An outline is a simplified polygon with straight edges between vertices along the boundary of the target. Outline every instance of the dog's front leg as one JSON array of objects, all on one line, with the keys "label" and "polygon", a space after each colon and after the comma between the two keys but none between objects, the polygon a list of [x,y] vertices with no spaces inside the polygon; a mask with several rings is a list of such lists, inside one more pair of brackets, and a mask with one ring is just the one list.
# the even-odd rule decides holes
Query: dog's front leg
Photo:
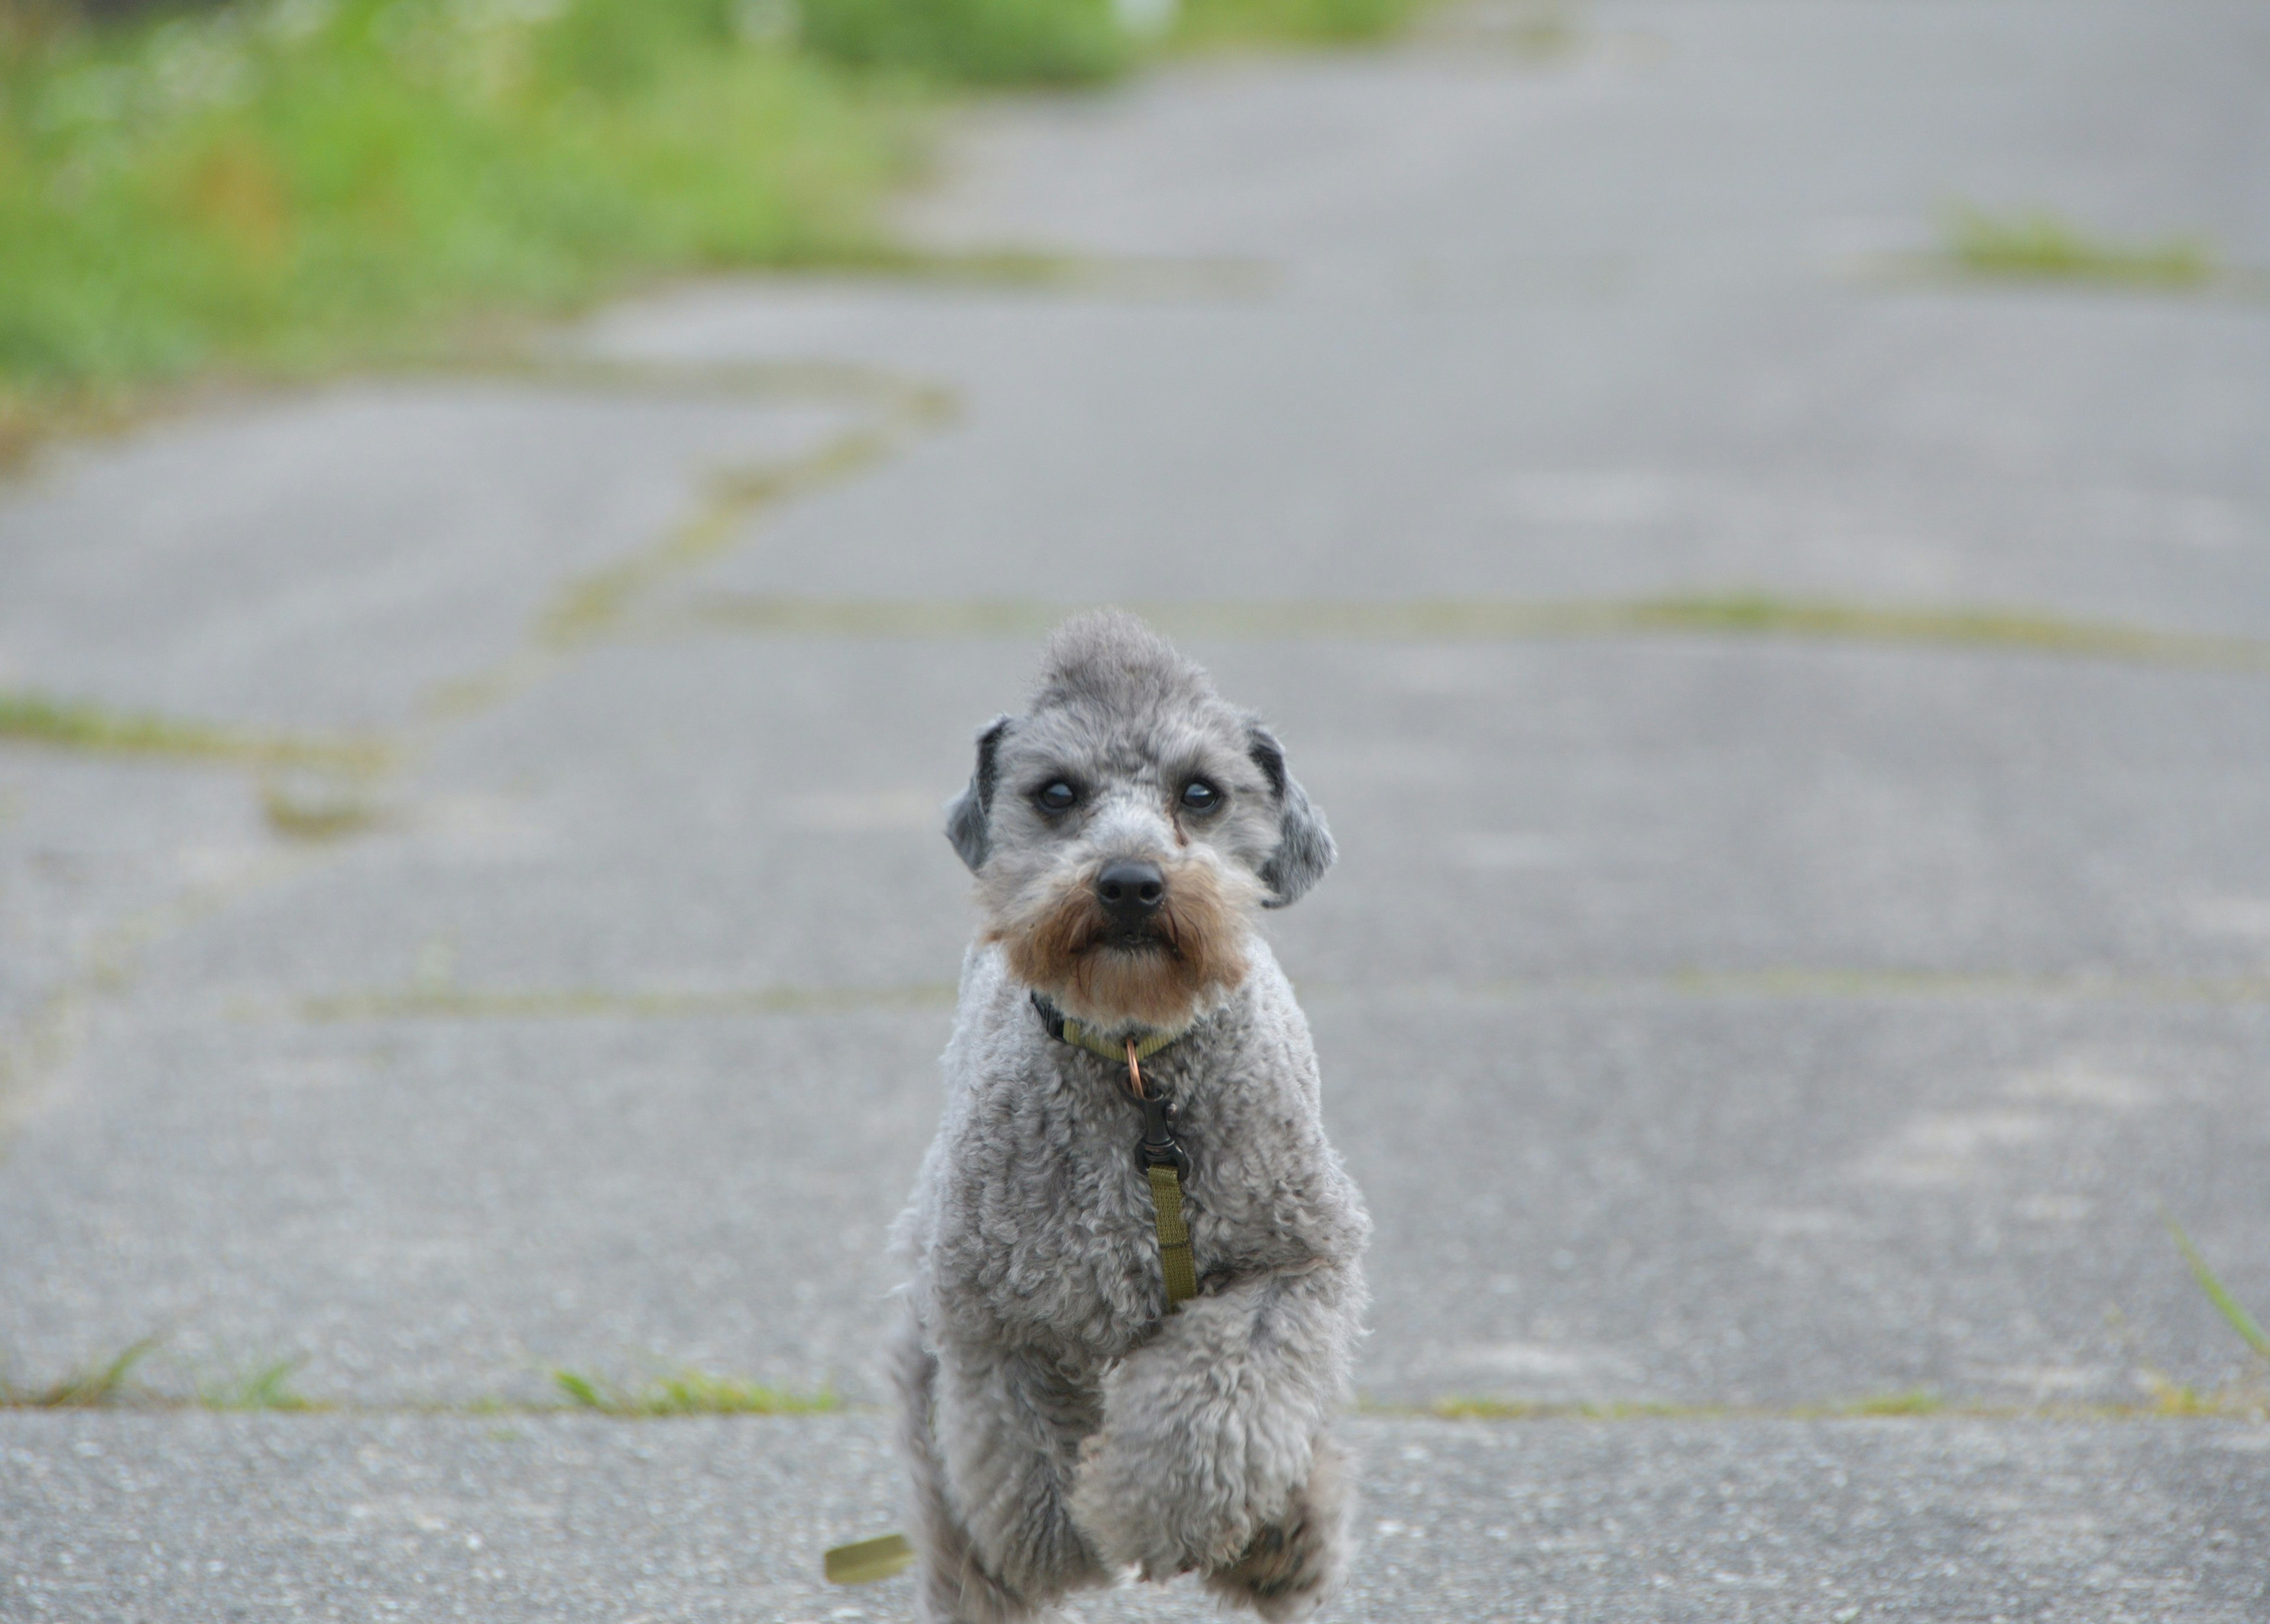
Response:
[{"label": "dog's front leg", "polygon": [[[1264,1607],[1272,1616],[1293,1616],[1312,1605],[1337,1576],[1342,1520],[1337,1492],[1311,1513],[1306,1502],[1319,1471],[1319,1440],[1343,1389],[1358,1307],[1353,1270],[1326,1264],[1299,1273],[1263,1276],[1187,1302],[1106,1378],[1102,1427],[1083,1447],[1072,1513],[1096,1554],[1116,1566],[1134,1566],[1154,1579],[1195,1568],[1223,1576],[1250,1561],[1258,1547],[1296,1536],[1315,1545],[1309,1565],[1319,1577],[1293,1605]],[[1269,1600],[1257,1583],[1247,1599],[1260,1606]]]},{"label": "dog's front leg", "polygon": [[962,1610],[974,1619],[1013,1618],[1051,1602],[1070,1589],[1099,1583],[1106,1576],[1070,1517],[1068,1502],[1079,1441],[1098,1421],[1094,1391],[1068,1379],[1044,1359],[1016,1348],[947,1342],[938,1349],[934,1398],[935,1435],[956,1514],[982,1572],[965,1572],[958,1582],[969,1592]]}]

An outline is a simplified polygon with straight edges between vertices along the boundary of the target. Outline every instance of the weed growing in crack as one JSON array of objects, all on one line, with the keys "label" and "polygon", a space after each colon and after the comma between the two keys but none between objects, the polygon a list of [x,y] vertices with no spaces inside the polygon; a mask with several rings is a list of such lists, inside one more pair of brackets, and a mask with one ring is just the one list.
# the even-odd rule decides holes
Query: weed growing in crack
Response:
[{"label": "weed growing in crack", "polygon": [[[1509,1399],[1474,1396],[1452,1396],[1429,1403],[1420,1413],[1442,1420],[1599,1420],[1720,1419],[1731,1413],[1725,1406],[1635,1400],[1564,1401]],[[1402,1413],[1390,1406],[1382,1413]]]},{"label": "weed growing in crack", "polygon": [[0,692],[0,737],[97,753],[166,756],[265,766],[323,768],[347,773],[373,773],[386,765],[384,747],[367,740],[260,734],[150,713],[117,711],[86,701],[65,700],[36,692]]},{"label": "weed growing in crack", "polygon": [[1922,1416],[1940,1413],[1948,1407],[1944,1397],[1930,1390],[1918,1389],[1873,1395],[1828,1408],[1825,1414],[1858,1417]]},{"label": "weed growing in crack", "polygon": [[264,1411],[304,1412],[317,1407],[309,1400],[290,1390],[291,1379],[305,1361],[305,1355],[292,1355],[263,1365],[245,1375],[214,1384],[199,1386],[197,1395],[197,1407],[219,1411]]},{"label": "weed growing in crack", "polygon": [[[1298,640],[1510,641],[1585,637],[1710,634],[1955,647],[2250,672],[2270,671],[2270,641],[2073,620],[1992,606],[1869,604],[1796,599],[1754,592],[1705,596],[1597,600],[1419,599],[1384,602],[1323,599],[1232,602],[1157,601],[1129,605],[1154,625],[1184,637],[1258,641]],[[688,624],[744,635],[857,638],[1003,638],[1037,634],[1083,604],[1016,599],[941,600],[825,599],[714,593],[682,612]]]},{"label": "weed growing in crack", "polygon": [[805,1394],[690,1368],[654,1379],[635,1390],[564,1368],[553,1373],[556,1386],[577,1407],[616,1417],[652,1417],[752,1414],[765,1415],[829,1413],[840,1408],[840,1400],[829,1390]]},{"label": "weed growing in crack", "polygon": [[2161,1219],[2192,1271],[2196,1280],[2228,1324],[2256,1355],[2270,1361],[2270,1339],[2244,1306],[2231,1294],[2179,1223],[2163,1207]]},{"label": "weed growing in crack", "polygon": [[1453,1396],[1417,1406],[1364,1405],[1369,1413],[1478,1421],[1704,1421],[1742,1420],[1816,1421],[1874,1419],[1936,1419],[2124,1420],[2169,1418],[2270,1419],[2270,1404],[2260,1390],[2244,1386],[2204,1392],[2147,1370],[2140,1377],[2151,1396],[2145,1402],[2013,1405],[1954,1400],[1928,1390],[1910,1390],[1825,1403],[1762,1405],[1615,1400],[1552,1401]]},{"label": "weed growing in crack", "polygon": [[2173,290],[2196,289],[2214,281],[2219,270],[2214,255],[2200,240],[2177,237],[2153,243],[2123,244],[2096,238],[2051,211],[2038,210],[2000,218],[1966,204],[1952,211],[1946,227],[1947,256],[1956,268],[1969,274],[2003,278],[2083,281]]},{"label": "weed growing in crack", "polygon": [[27,1408],[97,1408],[119,1405],[140,1395],[129,1380],[136,1368],[158,1346],[161,1339],[153,1335],[130,1345],[103,1364],[87,1366],[42,1386],[26,1387],[0,1376],[0,1405]]},{"label": "weed growing in crack", "polygon": [[2262,1391],[2241,1386],[2207,1390],[2175,1382],[2155,1371],[2146,1370],[2139,1376],[2152,1396],[2140,1413],[2149,1416],[2177,1419],[2263,1420],[2270,1416]]}]

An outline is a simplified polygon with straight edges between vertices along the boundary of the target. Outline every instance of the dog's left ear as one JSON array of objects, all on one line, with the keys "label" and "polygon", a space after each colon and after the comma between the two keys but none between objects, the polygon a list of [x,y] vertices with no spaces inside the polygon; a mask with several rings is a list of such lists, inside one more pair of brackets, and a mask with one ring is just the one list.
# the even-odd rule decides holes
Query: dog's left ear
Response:
[{"label": "dog's left ear", "polygon": [[997,779],[997,754],[999,743],[1010,729],[1013,718],[1004,714],[987,725],[977,737],[976,765],[968,789],[947,806],[946,834],[960,856],[973,871],[980,870],[990,854],[990,810]]},{"label": "dog's left ear", "polygon": [[1322,812],[1312,805],[1300,784],[1287,771],[1282,747],[1266,729],[1256,723],[1249,727],[1249,755],[1270,782],[1280,812],[1279,844],[1258,871],[1272,894],[1262,904],[1269,908],[1287,907],[1308,891],[1321,878],[1335,859],[1336,849]]}]

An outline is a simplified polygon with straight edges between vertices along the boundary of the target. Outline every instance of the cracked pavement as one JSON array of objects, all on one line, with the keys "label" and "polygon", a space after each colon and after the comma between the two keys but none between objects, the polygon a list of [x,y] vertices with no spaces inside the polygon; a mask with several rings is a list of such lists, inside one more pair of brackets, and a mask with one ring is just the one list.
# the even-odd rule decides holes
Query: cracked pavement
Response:
[{"label": "cracked pavement", "polygon": [[[2243,4],[1717,3],[1594,4],[1547,54],[1510,11],[1458,9],[1387,52],[1182,64],[1105,95],[979,108],[907,225],[930,242],[1060,250],[1091,273],[1033,287],[814,278],[705,282],[605,309],[516,374],[343,381],[62,449],[0,493],[0,696],[29,692],[271,742],[256,750],[0,738],[0,1375],[30,1391],[155,1337],[123,1407],[0,1410],[0,1620],[904,1618],[905,1583],[825,1591],[818,1551],[894,1516],[870,1361],[892,1282],[880,1242],[927,1138],[968,905],[938,824],[977,725],[1017,696],[1049,614],[1105,598],[1156,604],[1232,695],[1270,715],[1344,848],[1339,869],[1271,929],[1317,1027],[1332,1127],[1376,1214],[1374,1331],[1359,1372],[1369,1543],[1339,1619],[2248,1620],[2270,1616],[2266,1374],[2197,1286],[2162,1223],[2177,1218],[2241,1302],[2270,1310],[2270,307],[2243,281],[2190,294],[1964,278],[1929,261],[1948,205],[2058,209],[2120,241],[2201,232],[2235,267],[2270,266],[2270,21]],[[849,1402],[835,1415],[634,1420],[560,1412],[559,1369],[628,1387],[686,1367]],[[1081,1618],[1196,1619],[1207,1605],[1181,1585],[1084,1598]],[[305,1413],[201,1406],[283,1361]],[[1497,606],[1456,624],[1337,614],[1343,603]]]}]

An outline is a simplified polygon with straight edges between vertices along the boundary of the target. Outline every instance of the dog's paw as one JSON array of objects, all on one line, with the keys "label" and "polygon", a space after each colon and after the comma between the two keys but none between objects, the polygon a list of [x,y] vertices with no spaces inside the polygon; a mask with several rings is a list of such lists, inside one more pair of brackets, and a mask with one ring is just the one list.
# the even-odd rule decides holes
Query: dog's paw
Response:
[{"label": "dog's paw", "polygon": [[1306,1617],[1338,1592],[1345,1578],[1348,1553],[1347,1526],[1352,1510],[1342,1461],[1334,1445],[1320,1439],[1315,1472],[1290,1500],[1282,1517],[1260,1529],[1233,1562],[1211,1568],[1205,1577],[1207,1587],[1227,1601],[1244,1605],[1274,1624]]},{"label": "dog's paw", "polygon": [[1156,1453],[1131,1449],[1108,1431],[1091,1435],[1082,1444],[1070,1507],[1074,1524],[1106,1568],[1136,1570],[1144,1580],[1161,1580],[1229,1562],[1252,1537],[1250,1520],[1192,1514],[1213,1498],[1190,1479],[1198,1463],[1161,1458]]}]

